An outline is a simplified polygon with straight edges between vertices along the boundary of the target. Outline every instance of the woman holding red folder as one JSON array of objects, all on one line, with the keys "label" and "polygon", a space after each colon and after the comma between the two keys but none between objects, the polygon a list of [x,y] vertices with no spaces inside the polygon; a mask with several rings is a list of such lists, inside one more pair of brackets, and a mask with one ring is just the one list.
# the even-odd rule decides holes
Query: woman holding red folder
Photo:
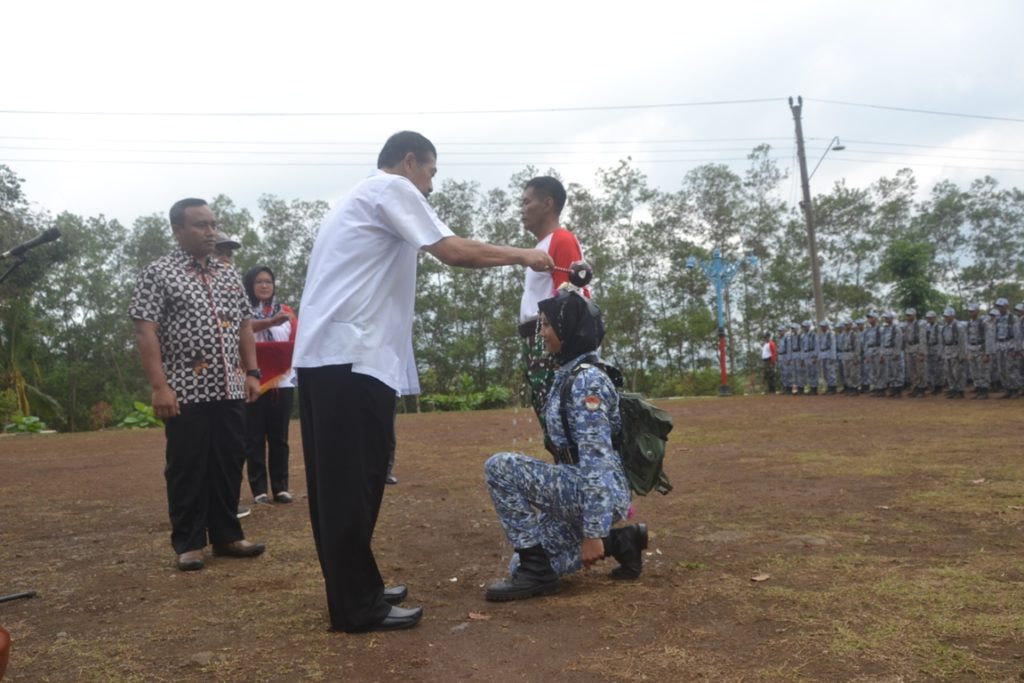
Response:
[{"label": "woman holding red folder", "polygon": [[[252,327],[256,341],[257,363],[262,373],[260,399],[247,405],[246,426],[246,456],[250,488],[257,504],[270,504],[269,490],[275,502],[290,503],[294,499],[288,490],[288,465],[289,455],[288,432],[294,396],[295,373],[291,366],[297,323],[295,313],[289,306],[279,303],[275,297],[276,281],[272,270],[265,266],[256,266],[246,273],[243,282],[252,307]],[[269,459],[269,489],[266,464]]]}]

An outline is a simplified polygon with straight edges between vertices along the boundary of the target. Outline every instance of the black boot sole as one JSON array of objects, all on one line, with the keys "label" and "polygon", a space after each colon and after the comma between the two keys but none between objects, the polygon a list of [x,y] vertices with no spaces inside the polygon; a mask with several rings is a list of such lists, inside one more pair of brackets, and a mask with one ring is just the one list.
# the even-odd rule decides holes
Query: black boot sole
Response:
[{"label": "black boot sole", "polygon": [[642,570],[643,552],[648,546],[649,537],[647,525],[643,523],[637,524],[638,532],[641,568],[638,570],[629,569],[624,566],[617,567],[610,572],[610,577],[616,580],[633,580],[639,577]]},{"label": "black boot sole", "polygon": [[534,597],[556,594],[561,590],[561,584],[559,579],[554,580],[556,581],[515,589],[496,589],[488,588],[485,593],[485,600],[492,602],[502,602],[526,599]]}]

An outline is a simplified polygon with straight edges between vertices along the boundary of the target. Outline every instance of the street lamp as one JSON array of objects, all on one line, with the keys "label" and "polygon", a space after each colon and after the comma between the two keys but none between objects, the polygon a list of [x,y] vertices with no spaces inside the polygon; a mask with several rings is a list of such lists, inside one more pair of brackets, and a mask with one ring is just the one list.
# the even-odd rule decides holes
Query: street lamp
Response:
[{"label": "street lamp", "polygon": [[808,180],[813,177],[814,174],[823,161],[829,151],[841,151],[845,150],[845,145],[842,145],[838,136],[834,136],[828,144],[820,159],[818,161],[814,168],[808,176]]},{"label": "street lamp", "polygon": [[735,262],[730,262],[723,259],[720,251],[717,247],[713,252],[711,261],[698,261],[693,255],[687,258],[686,267],[691,270],[699,265],[709,279],[714,283],[716,294],[717,324],[719,343],[720,386],[718,395],[725,396],[730,395],[726,363],[726,338],[724,308],[724,292],[744,262],[753,267],[759,262],[756,256],[750,255],[741,261]]}]

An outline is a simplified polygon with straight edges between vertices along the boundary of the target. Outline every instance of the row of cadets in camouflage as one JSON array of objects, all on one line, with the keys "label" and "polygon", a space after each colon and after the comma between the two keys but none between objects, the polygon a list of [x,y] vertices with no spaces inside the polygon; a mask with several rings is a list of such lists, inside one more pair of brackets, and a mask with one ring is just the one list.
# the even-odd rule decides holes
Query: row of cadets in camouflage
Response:
[{"label": "row of cadets in camouflage", "polygon": [[812,321],[779,325],[777,345],[779,370],[785,391],[795,394],[818,394],[821,379],[828,389],[821,393],[836,394],[840,384],[844,395],[870,393],[877,397],[900,397],[905,389],[910,389],[912,399],[940,393],[945,386],[947,398],[963,398],[966,383],[973,383],[976,399],[988,398],[991,386],[1000,386],[1004,391],[1003,398],[1021,397],[1024,374],[1024,303],[1017,304],[1011,313],[1007,299],[999,298],[988,316],[980,315],[981,305],[968,305],[969,320],[958,322],[954,308],[946,307],[941,323],[933,311],[928,311],[922,321],[914,308],[905,309],[905,322],[898,322],[896,312],[869,312],[866,319],[843,320],[833,334],[829,320],[820,321],[817,332],[812,330]]}]

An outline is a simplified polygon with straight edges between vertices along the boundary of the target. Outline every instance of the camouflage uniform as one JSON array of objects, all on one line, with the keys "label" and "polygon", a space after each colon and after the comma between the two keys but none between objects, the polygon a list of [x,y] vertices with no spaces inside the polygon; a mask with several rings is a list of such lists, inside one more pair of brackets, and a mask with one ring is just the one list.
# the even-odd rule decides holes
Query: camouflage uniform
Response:
[{"label": "camouflage uniform", "polygon": [[836,376],[837,352],[837,345],[835,335],[831,330],[828,321],[822,320],[819,324],[819,329],[825,330],[818,332],[816,340],[818,359],[826,386],[828,394],[835,394],[837,380]]},{"label": "camouflage uniform", "polygon": [[999,315],[995,322],[995,359],[1002,388],[1006,391],[1005,398],[1016,395],[1020,388],[1020,376],[1017,358],[1019,346],[1017,336],[1017,330],[1018,322],[1015,316],[1007,311],[1008,301],[1004,298],[999,298],[996,303],[1000,308]]},{"label": "camouflage uniform", "polygon": [[855,333],[855,352],[860,372],[859,376],[860,384],[860,391],[866,393],[870,388],[870,377],[868,363],[865,354],[865,345],[867,333],[866,320],[862,318],[855,321],[856,328]]},{"label": "camouflage uniform", "polygon": [[787,388],[794,393],[803,393],[803,385],[799,383],[801,372],[802,361],[801,342],[801,336],[799,332],[799,326],[795,323],[790,323],[790,332],[788,336],[789,342],[788,350],[789,378],[790,383]]},{"label": "camouflage uniform", "polygon": [[790,337],[785,325],[780,325],[777,331],[779,335],[777,344],[778,366],[783,393],[789,390],[791,383],[789,379],[790,370],[789,365],[789,341]]},{"label": "camouflage uniform", "polygon": [[868,371],[868,382],[876,395],[884,391],[884,386],[881,382],[881,369],[880,365],[881,353],[881,328],[877,323],[877,316],[869,314],[868,325],[865,330],[864,337],[864,356]]},{"label": "camouflage uniform", "polygon": [[966,358],[966,334],[961,323],[954,318],[955,312],[950,307],[944,310],[945,322],[941,325],[939,334],[941,355],[944,361],[944,372],[947,383],[949,398],[963,397],[964,387],[964,365]]},{"label": "camouflage uniform", "polygon": [[899,360],[903,350],[903,336],[901,327],[894,322],[895,314],[889,311],[884,317],[890,321],[881,327],[881,343],[879,388],[883,390],[889,388],[891,396],[898,396],[902,389],[903,383]]},{"label": "camouflage uniform", "polygon": [[932,390],[933,395],[939,393],[945,383],[943,361],[940,350],[940,331],[941,325],[936,319],[936,314],[932,311],[928,311],[926,315],[927,375],[927,381]]},{"label": "camouflage uniform", "polygon": [[801,325],[806,329],[801,336],[801,362],[802,371],[798,383],[800,388],[807,385],[811,394],[817,394],[819,381],[818,364],[817,336],[812,327],[812,322],[808,320]]},{"label": "camouflage uniform", "polygon": [[[519,453],[504,452],[493,455],[485,463],[485,479],[497,513],[508,539],[514,548],[530,548],[540,544],[550,559],[552,568],[561,576],[581,569],[580,545],[585,538],[603,538],[608,536],[615,521],[626,518],[630,502],[630,489],[619,457],[612,447],[612,434],[620,429],[618,395],[607,374],[592,366],[580,372],[573,383],[567,409],[569,426],[579,450],[579,464],[550,464]],[[556,448],[568,447],[560,412],[560,386],[577,364],[592,355],[588,353],[568,363],[556,371],[545,413],[549,437]],[[513,553],[509,574],[514,576],[519,566],[519,556]]]},{"label": "camouflage uniform", "polygon": [[904,350],[908,382],[912,392],[911,397],[921,397],[927,392],[927,323],[916,318],[916,309],[908,308],[905,312],[908,319],[904,329]]},{"label": "camouflage uniform", "polygon": [[995,328],[983,317],[979,315],[980,305],[973,304],[967,307],[971,317],[965,322],[966,344],[967,353],[975,392],[975,398],[986,398],[990,387],[991,367],[991,361],[995,345]]}]

